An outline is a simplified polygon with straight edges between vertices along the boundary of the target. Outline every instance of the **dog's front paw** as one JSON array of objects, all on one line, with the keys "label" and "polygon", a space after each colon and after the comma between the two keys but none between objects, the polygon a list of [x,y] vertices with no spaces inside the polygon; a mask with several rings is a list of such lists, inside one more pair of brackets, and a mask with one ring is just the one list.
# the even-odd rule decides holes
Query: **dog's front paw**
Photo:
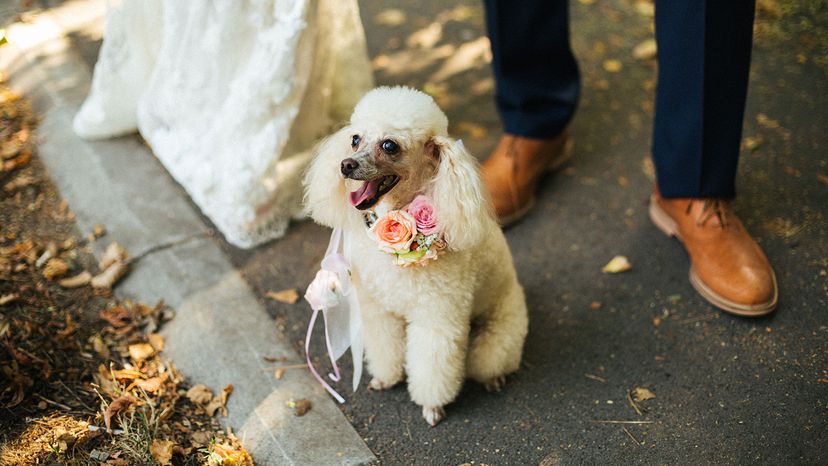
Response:
[{"label": "dog's front paw", "polygon": [[433,427],[437,425],[445,416],[445,412],[443,408],[438,406],[439,407],[423,407],[423,416],[426,421],[429,425]]},{"label": "dog's front paw", "polygon": [[375,377],[368,383],[368,390],[375,390],[379,391],[389,389],[396,385],[400,381],[394,381],[386,382]]},{"label": "dog's front paw", "polygon": [[506,376],[499,376],[493,377],[487,380],[484,384],[485,389],[490,392],[497,392],[501,391],[504,387],[506,383]]}]

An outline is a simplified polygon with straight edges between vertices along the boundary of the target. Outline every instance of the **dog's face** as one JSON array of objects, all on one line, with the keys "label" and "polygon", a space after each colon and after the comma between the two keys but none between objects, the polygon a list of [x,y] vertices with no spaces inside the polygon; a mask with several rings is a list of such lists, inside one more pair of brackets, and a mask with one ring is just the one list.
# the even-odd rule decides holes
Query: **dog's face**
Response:
[{"label": "dog's face", "polygon": [[382,199],[392,208],[399,208],[408,203],[423,189],[428,181],[434,176],[439,156],[431,139],[420,138],[403,130],[378,132],[351,126],[350,145],[350,153],[340,163],[340,173],[346,180],[346,185],[349,192],[348,199],[351,205],[360,210],[371,209]]},{"label": "dog's face", "polygon": [[322,143],[305,179],[307,212],[318,222],[334,228],[364,228],[364,217],[358,213],[368,209],[400,209],[407,206],[419,193],[430,197],[450,249],[458,250],[472,247],[480,241],[486,229],[485,225],[494,221],[488,208],[477,171],[476,162],[460,142],[448,137],[446,117],[430,96],[412,89],[399,87],[392,88],[382,87],[367,93],[357,105],[352,115],[350,124],[329,137]]}]

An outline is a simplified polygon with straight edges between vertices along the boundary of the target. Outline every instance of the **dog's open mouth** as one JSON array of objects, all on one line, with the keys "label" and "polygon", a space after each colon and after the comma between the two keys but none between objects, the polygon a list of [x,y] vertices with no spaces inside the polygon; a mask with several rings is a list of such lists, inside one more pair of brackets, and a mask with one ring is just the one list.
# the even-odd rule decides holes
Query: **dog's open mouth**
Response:
[{"label": "dog's open mouth", "polygon": [[349,193],[349,199],[351,204],[360,210],[368,209],[378,202],[381,197],[392,189],[398,182],[400,178],[395,175],[390,175],[372,180],[366,180],[358,190]]}]

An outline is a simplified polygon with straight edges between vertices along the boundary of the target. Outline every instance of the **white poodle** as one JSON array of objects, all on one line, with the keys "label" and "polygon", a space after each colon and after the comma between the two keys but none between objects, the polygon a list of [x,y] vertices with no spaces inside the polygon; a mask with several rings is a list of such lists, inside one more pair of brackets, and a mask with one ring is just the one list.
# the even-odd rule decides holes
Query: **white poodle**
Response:
[{"label": "white poodle", "polygon": [[[344,230],[345,255],[351,264],[353,283],[357,290],[364,328],[365,353],[372,378],[369,389],[387,389],[407,377],[409,393],[414,402],[422,406],[424,419],[433,427],[445,416],[444,406],[455,399],[466,376],[480,382],[491,392],[502,389],[506,375],[518,369],[528,324],[525,296],[517,278],[508,244],[493,216],[479,177],[477,163],[460,142],[447,137],[447,118],[430,96],[412,89],[401,87],[381,87],[368,92],[356,106],[349,125],[325,139],[305,178],[307,211],[320,224]],[[374,227],[389,212],[403,210],[421,195],[432,206],[438,232],[433,234],[434,242],[419,236],[405,244],[382,248]],[[418,252],[416,265],[407,264],[392,248],[424,249],[426,243],[431,244],[425,261]],[[390,226],[391,244],[408,234],[398,223]]]}]

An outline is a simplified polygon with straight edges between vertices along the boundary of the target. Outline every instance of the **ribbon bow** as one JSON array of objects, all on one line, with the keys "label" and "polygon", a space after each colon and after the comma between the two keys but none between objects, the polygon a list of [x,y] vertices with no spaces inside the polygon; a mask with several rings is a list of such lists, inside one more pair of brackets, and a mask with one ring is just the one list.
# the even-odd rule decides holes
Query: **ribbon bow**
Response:
[{"label": "ribbon bow", "polygon": [[330,379],[336,382],[341,380],[340,370],[336,362],[350,346],[354,364],[353,391],[357,390],[362,372],[362,356],[363,348],[361,319],[356,291],[352,285],[350,264],[344,256],[344,236],[341,229],[337,228],[332,232],[330,241],[320,269],[306,291],[305,297],[313,311],[309,324],[305,341],[306,360],[311,373],[322,386],[340,403],[346,401],[319,374],[313,364],[309,353],[311,338],[318,314],[322,312],[327,350],[334,372],[327,375]]}]

